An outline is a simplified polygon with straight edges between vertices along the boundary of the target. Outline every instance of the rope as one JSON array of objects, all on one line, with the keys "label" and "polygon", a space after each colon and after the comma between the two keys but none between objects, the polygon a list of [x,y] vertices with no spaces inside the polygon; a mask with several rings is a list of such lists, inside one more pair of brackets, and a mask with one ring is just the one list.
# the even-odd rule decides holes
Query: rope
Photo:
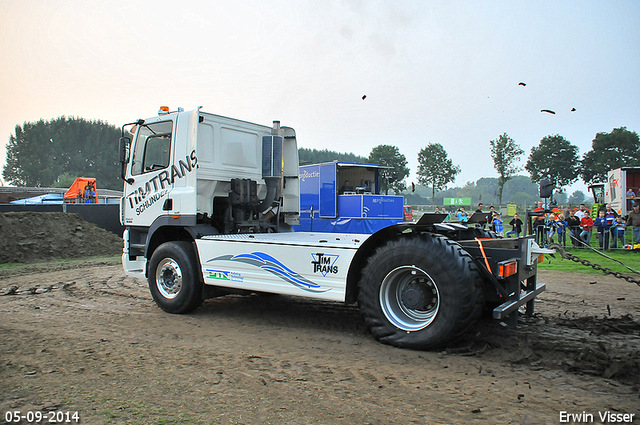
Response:
[{"label": "rope", "polygon": [[[488,259],[485,252],[483,247],[482,242],[483,239],[476,238],[475,239],[479,246],[481,252],[484,259],[487,270],[492,274],[492,271],[488,261]],[[486,239],[484,239],[484,240],[488,240]]]}]

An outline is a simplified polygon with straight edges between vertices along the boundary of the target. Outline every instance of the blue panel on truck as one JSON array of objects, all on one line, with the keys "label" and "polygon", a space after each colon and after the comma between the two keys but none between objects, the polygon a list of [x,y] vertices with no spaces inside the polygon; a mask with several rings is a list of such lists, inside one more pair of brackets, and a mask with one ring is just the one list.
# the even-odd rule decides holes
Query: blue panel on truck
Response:
[{"label": "blue panel on truck", "polygon": [[342,218],[342,217],[331,220],[325,219],[316,218],[313,222],[313,232],[336,233],[363,234],[371,234],[381,229],[401,222],[403,220],[392,219]]},{"label": "blue panel on truck", "polygon": [[[292,226],[295,232],[315,232],[371,234],[383,228],[403,221],[403,197],[382,195],[375,192],[379,186],[379,174],[375,164],[355,164],[339,162],[307,165],[299,167],[300,194],[300,224]],[[369,173],[373,173],[372,168],[376,171],[374,179],[378,182],[368,191],[364,193],[358,192],[352,181],[349,185],[351,189],[346,188],[346,179],[354,175],[354,170],[362,169]],[[366,174],[362,174],[362,180],[368,180],[372,178]],[[338,180],[338,172],[344,175]]]},{"label": "blue panel on truck", "polygon": [[313,211],[319,211],[320,207],[320,178],[319,165],[299,166],[300,198],[300,213]]},{"label": "blue panel on truck", "polygon": [[341,218],[361,218],[365,216],[363,213],[363,201],[362,199],[364,195],[338,195],[338,216]]},{"label": "blue panel on truck", "polygon": [[397,218],[402,221],[403,213],[403,197],[399,196],[381,196],[363,196],[363,209],[367,217],[372,218],[378,217],[381,218]]},{"label": "blue panel on truck", "polygon": [[330,219],[324,218],[320,218],[318,212],[315,212],[313,222],[308,212],[301,215],[300,224],[293,226],[295,232],[341,233],[358,234],[371,234],[385,227],[393,225],[402,222],[402,219],[398,219],[378,218],[374,219],[364,218],[345,218],[341,217]]},{"label": "blue panel on truck", "polygon": [[333,218],[337,216],[337,186],[336,180],[337,172],[337,163],[331,163],[329,164],[324,164],[320,165],[320,186],[319,190],[320,194],[320,216],[324,218]]},{"label": "blue panel on truck", "polygon": [[338,216],[341,218],[368,218],[372,219],[379,218],[397,219],[402,222],[403,214],[403,198],[399,196],[375,195],[338,195]]}]

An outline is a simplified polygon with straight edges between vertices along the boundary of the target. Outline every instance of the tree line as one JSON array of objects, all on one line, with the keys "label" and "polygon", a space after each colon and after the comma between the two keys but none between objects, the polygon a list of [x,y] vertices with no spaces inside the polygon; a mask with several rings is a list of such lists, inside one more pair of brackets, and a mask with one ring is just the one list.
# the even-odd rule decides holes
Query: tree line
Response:
[{"label": "tree line", "polygon": [[101,121],[86,120],[81,118],[63,116],[49,121],[26,122],[22,125],[16,125],[15,133],[11,135],[6,150],[6,162],[2,173],[4,181],[17,186],[42,187],[69,187],[77,177],[96,177],[100,188],[122,190],[119,165],[117,161],[117,141],[121,134],[120,129]]},{"label": "tree line", "polygon": [[[532,147],[524,168],[517,165],[525,152],[516,142],[505,133],[488,142],[490,152],[498,178],[483,178],[474,183],[469,182],[463,187],[447,189],[461,170],[450,158],[441,143],[427,143],[418,153],[417,186],[411,183],[412,191],[407,190],[407,178],[410,172],[405,155],[400,152],[398,147],[384,144],[373,147],[367,157],[327,150],[299,148],[300,164],[340,161],[376,163],[390,168],[382,171],[382,188],[385,193],[403,194],[409,198],[430,198],[432,203],[441,203],[441,199],[453,191],[456,197],[463,197],[466,192],[484,203],[522,200],[526,202],[528,196],[536,197],[532,191],[539,179],[548,178],[556,188],[554,195],[558,201],[581,198],[579,192],[567,197],[563,189],[581,178],[585,183],[605,182],[607,171],[624,166],[640,165],[640,139],[636,132],[620,127],[608,132],[597,133],[592,141],[591,149],[580,158],[578,148],[559,134],[543,137],[537,146]],[[122,186],[116,155],[116,145],[121,133],[121,129],[103,122],[63,116],[49,121],[41,120],[17,125],[7,144],[7,158],[2,174],[5,181],[16,186],[53,187],[68,187],[76,177],[95,177],[103,188],[120,190]],[[529,178],[517,175],[524,169],[529,174]],[[515,185],[508,184],[513,180]]]}]

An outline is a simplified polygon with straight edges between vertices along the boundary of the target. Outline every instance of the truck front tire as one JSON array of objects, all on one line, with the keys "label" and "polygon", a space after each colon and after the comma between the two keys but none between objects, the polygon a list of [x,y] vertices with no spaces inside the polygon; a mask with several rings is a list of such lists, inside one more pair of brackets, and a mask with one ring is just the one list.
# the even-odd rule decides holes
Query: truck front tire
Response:
[{"label": "truck front tire", "polygon": [[165,312],[178,314],[191,312],[203,303],[202,290],[202,282],[196,272],[197,264],[192,244],[188,242],[177,241],[175,242],[166,242],[159,246],[153,254],[149,263],[148,280],[150,291],[155,302]]},{"label": "truck front tire", "polygon": [[467,330],[481,314],[483,301],[482,284],[477,268],[471,257],[456,243],[444,237],[433,234],[407,235],[390,241],[376,250],[363,270],[359,288],[358,302],[361,313],[370,332],[380,342],[400,347],[416,349],[431,349],[444,345]]}]

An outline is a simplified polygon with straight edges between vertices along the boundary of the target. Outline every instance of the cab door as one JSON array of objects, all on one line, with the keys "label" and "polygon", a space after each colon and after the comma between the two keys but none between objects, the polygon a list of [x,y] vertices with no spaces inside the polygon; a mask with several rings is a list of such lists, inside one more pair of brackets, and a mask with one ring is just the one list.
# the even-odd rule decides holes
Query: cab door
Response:
[{"label": "cab door", "polygon": [[122,203],[122,217],[124,226],[147,226],[163,213],[163,204],[172,186],[171,169],[170,169],[174,124],[173,120],[165,120],[141,125],[138,129],[132,149],[132,155],[127,175],[128,182],[125,182]]}]

